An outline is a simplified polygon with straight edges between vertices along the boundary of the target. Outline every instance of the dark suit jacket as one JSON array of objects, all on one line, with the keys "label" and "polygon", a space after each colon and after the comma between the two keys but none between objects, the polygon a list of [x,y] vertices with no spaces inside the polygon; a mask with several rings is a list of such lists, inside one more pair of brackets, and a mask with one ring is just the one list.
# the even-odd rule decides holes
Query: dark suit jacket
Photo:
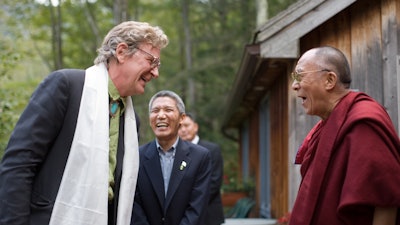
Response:
[{"label": "dark suit jacket", "polygon": [[[69,153],[75,130],[85,75],[85,70],[66,69],[53,72],[41,83],[33,94],[27,106],[15,127],[0,165],[0,225],[41,225],[48,224]],[[116,190],[119,190],[119,186],[122,170],[121,160],[123,156],[123,144],[118,148],[116,176]],[[114,220],[116,216],[116,204],[112,203],[109,211],[110,224],[114,224]],[[119,142],[123,143],[123,126],[120,131]],[[121,116],[121,124],[125,118]],[[116,199],[118,199],[118,191],[116,191]]]},{"label": "dark suit jacket", "polygon": [[[209,190],[211,171],[211,163],[210,154],[208,150],[200,146],[179,139],[176,151],[167,196],[165,196],[163,178],[161,169],[160,160],[155,140],[140,147],[140,165],[131,225],[196,225],[201,224],[208,201],[209,197]],[[186,167],[181,169],[182,162],[186,162]]]},{"label": "dark suit jacket", "polygon": [[206,217],[204,225],[219,225],[224,223],[224,215],[222,202],[221,197],[221,193],[220,193],[223,177],[223,160],[220,147],[216,144],[211,142],[200,139],[198,144],[206,148],[210,151],[211,155],[212,167],[212,171],[210,189],[210,199],[208,204]]}]

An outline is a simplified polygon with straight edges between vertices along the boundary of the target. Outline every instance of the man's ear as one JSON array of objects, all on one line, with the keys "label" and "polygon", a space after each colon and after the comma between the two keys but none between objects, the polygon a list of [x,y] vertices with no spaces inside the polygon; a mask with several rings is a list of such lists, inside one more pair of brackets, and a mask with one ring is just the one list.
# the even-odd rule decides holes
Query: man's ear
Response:
[{"label": "man's ear", "polygon": [[331,90],[337,85],[338,77],[335,72],[329,71],[326,78],[325,85],[326,89]]},{"label": "man's ear", "polygon": [[115,56],[119,63],[125,62],[124,61],[126,55],[125,54],[125,53],[128,48],[128,45],[126,43],[122,42],[117,45],[116,50]]}]

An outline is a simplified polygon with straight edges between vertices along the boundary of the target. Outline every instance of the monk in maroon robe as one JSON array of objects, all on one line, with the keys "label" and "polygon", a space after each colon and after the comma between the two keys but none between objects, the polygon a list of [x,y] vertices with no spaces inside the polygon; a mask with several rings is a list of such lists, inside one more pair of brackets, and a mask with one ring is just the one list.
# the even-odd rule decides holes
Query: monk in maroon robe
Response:
[{"label": "monk in maroon robe", "polygon": [[349,65],[344,55],[339,50],[329,47],[323,47],[310,50],[301,57],[293,74],[294,80],[292,87],[297,93],[307,114],[320,116],[322,120],[310,131],[299,150],[296,157],[296,163],[301,164],[301,170],[302,179],[296,201],[292,211],[290,225],[355,225],[400,224],[400,141],[390,118],[383,107],[370,97],[363,93],[350,91],[349,87],[351,80]]}]

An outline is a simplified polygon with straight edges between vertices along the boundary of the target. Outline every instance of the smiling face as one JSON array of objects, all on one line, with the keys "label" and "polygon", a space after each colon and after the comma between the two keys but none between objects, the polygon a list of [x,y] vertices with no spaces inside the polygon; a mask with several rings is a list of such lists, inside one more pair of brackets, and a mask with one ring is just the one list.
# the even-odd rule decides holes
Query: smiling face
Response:
[{"label": "smiling face", "polygon": [[295,71],[301,74],[299,81],[293,80],[292,89],[297,92],[297,96],[302,100],[302,105],[308,115],[315,115],[325,119],[327,112],[330,112],[331,108],[329,97],[326,87],[327,81],[327,75],[330,71],[325,71],[326,68],[322,68],[315,63],[318,61],[313,51],[309,51],[304,54],[299,60],[296,66]]},{"label": "smiling face", "polygon": [[150,121],[150,125],[155,135],[159,141],[165,142],[169,142],[173,143],[178,136],[178,132],[180,124],[185,116],[179,112],[176,101],[169,97],[159,97],[153,100],[150,110],[150,115],[149,119]]},{"label": "smiling face", "polygon": [[153,60],[152,54],[155,58],[160,56],[160,49],[154,48],[149,44],[143,44],[139,46],[139,48],[151,54],[146,54],[145,52],[138,50],[131,56],[125,54],[128,47],[124,42],[118,45],[116,52],[116,57],[118,61],[114,60],[110,62],[109,69],[109,74],[111,79],[114,83],[121,96],[130,96],[134,95],[143,94],[145,89],[146,84],[154,78],[158,78],[159,74],[158,67],[152,67],[151,63]]}]

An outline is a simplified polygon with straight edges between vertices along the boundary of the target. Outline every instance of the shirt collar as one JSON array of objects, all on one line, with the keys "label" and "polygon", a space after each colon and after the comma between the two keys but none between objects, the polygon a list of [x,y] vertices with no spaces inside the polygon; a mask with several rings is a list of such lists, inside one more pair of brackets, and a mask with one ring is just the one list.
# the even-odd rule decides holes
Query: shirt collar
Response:
[{"label": "shirt collar", "polygon": [[[172,151],[175,152],[177,144],[178,144],[179,138],[180,137],[178,137],[175,142],[172,146],[168,151]],[[160,145],[157,139],[155,140],[156,142],[157,149],[158,151],[163,153],[163,150]]]},{"label": "shirt collar", "polygon": [[196,134],[194,138],[191,142],[194,144],[198,144],[199,140],[199,136],[197,135]]},{"label": "shirt collar", "polygon": [[126,98],[121,97],[119,93],[112,80],[109,77],[108,85],[108,89],[109,95],[112,100],[116,100],[121,99],[123,106],[121,108],[121,113],[123,113],[126,105]]}]

